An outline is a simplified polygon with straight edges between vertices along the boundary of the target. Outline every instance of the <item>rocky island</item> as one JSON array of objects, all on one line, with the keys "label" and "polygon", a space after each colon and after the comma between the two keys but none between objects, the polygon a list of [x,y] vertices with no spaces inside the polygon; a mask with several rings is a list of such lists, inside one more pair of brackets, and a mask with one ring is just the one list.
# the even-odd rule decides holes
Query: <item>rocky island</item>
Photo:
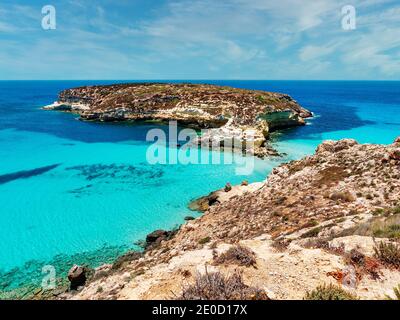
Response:
[{"label": "rocky island", "polygon": [[254,140],[254,150],[247,150],[258,156],[264,156],[270,154],[275,154],[266,143],[269,133],[275,130],[306,124],[304,119],[312,116],[311,112],[305,109],[289,96],[284,94],[253,90],[238,89],[229,87],[203,84],[130,83],[100,86],[88,86],[70,89],[60,92],[58,101],[51,105],[44,107],[44,109],[78,113],[81,120],[94,121],[163,121],[176,120],[180,125],[200,129],[211,129],[206,136],[199,138],[198,143],[202,143],[202,139],[208,139],[213,144],[222,145],[226,139],[234,138],[244,142],[250,132]]},{"label": "rocky island", "polygon": [[204,215],[197,219],[188,221],[176,232],[157,231],[148,236],[145,253],[132,252],[121,258],[112,265],[105,265],[95,270],[91,279],[77,291],[71,291],[58,297],[64,299],[353,299],[382,299],[395,297],[393,290],[400,282],[400,137],[392,145],[360,144],[353,140],[326,141],[318,147],[315,154],[277,167],[264,182],[252,184],[244,183],[217,191],[209,196],[210,201],[204,206],[205,198],[201,200]]}]

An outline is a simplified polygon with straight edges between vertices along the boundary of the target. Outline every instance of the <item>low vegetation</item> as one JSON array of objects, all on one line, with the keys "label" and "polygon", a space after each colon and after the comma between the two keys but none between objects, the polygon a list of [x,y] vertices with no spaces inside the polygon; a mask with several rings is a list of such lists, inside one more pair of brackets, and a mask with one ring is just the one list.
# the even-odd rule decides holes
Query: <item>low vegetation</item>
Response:
[{"label": "low vegetation", "polygon": [[358,300],[358,297],[348,292],[339,286],[330,284],[331,285],[322,285],[317,287],[317,288],[310,292],[308,292],[304,298],[306,300]]},{"label": "low vegetation", "polygon": [[397,215],[390,216],[383,220],[378,219],[372,226],[373,236],[381,238],[400,239],[400,216],[396,214]]},{"label": "low vegetation", "polygon": [[305,238],[317,237],[318,235],[322,230],[322,228],[321,227],[317,227],[315,228],[314,228],[306,232],[300,237]]},{"label": "low vegetation", "polygon": [[207,237],[203,238],[199,240],[199,244],[203,244],[202,245],[209,243],[211,240],[211,238],[210,237]]},{"label": "low vegetation", "polygon": [[219,255],[214,258],[214,263],[218,265],[223,264],[235,264],[248,267],[256,265],[256,257],[254,252],[248,248],[244,246],[240,245],[235,245],[230,248],[225,252]]},{"label": "low vegetation", "polygon": [[[386,211],[382,209],[378,210],[378,209],[373,212],[375,217],[364,223],[352,228],[344,230],[339,236],[355,235],[366,236],[370,236],[378,238],[400,239],[400,216],[397,214],[393,214],[387,215],[386,212],[394,212],[394,209],[390,209],[390,211]],[[382,214],[378,212],[383,212]]]},{"label": "low vegetation", "polygon": [[177,299],[182,300],[269,300],[268,296],[263,290],[244,284],[241,274],[236,272],[230,276],[225,276],[218,272],[209,273],[207,272],[203,275],[197,274],[194,284],[188,286],[183,288],[182,295]]},{"label": "low vegetation", "polygon": [[377,258],[383,263],[390,267],[393,267],[399,269],[400,267],[400,246],[394,243],[388,242],[390,243],[381,242],[375,246],[374,249],[376,258]]},{"label": "low vegetation", "polygon": [[280,252],[284,252],[289,246],[291,241],[289,240],[281,239],[277,240],[277,239],[273,241],[272,246],[276,251]]},{"label": "low vegetation", "polygon": [[393,288],[395,298],[392,297],[387,295],[386,298],[388,300],[400,300],[400,283],[397,287]]}]

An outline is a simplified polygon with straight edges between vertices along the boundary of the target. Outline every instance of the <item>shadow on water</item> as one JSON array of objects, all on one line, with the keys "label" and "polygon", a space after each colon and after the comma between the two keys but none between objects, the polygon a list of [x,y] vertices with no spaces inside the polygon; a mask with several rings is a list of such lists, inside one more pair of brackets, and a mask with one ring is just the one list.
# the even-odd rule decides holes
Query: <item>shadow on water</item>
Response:
[{"label": "shadow on water", "polygon": [[55,165],[51,165],[43,167],[32,169],[33,170],[20,171],[8,174],[0,175],[0,184],[4,184],[15,180],[22,179],[26,179],[31,177],[40,175],[52,170],[59,166],[61,164],[53,164]]},{"label": "shadow on water", "polygon": [[[73,115],[60,113],[49,111],[35,110],[43,114],[36,114],[27,121],[12,122],[8,128],[24,131],[28,131],[49,134],[65,139],[88,143],[111,142],[136,141],[146,141],[146,136],[148,131],[155,128],[161,128],[164,132],[168,133],[168,126],[161,124],[137,123],[107,123],[85,122],[77,120]],[[318,117],[307,121],[312,125],[284,131],[285,135],[284,139],[300,138],[305,139],[310,139],[315,138],[315,135],[342,130],[350,130],[356,128],[374,124],[374,121],[364,120],[357,115],[357,108],[343,105],[317,105],[309,105],[309,109],[313,111]],[[45,127],[42,123],[46,123]]]},{"label": "shadow on water", "polygon": [[370,126],[376,124],[376,122],[362,119],[357,115],[357,108],[343,105],[325,105],[324,107],[318,106],[320,107],[311,108],[316,116],[315,118],[307,120],[308,125],[279,131],[285,134],[279,135],[279,141],[285,141],[293,139],[308,139],[312,140],[318,138],[325,133],[340,131],[349,131],[353,129],[365,126]]}]

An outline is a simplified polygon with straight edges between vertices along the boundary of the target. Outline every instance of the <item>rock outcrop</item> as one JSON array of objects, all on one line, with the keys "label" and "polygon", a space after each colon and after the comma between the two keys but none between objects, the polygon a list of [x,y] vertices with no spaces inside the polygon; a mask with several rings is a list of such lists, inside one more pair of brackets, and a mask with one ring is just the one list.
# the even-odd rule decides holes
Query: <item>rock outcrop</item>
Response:
[{"label": "rock outcrop", "polygon": [[86,269],[82,266],[75,265],[69,270],[68,275],[68,279],[70,282],[70,287],[72,290],[76,290],[78,288],[84,285],[87,279],[86,274]]},{"label": "rock outcrop", "polygon": [[[142,83],[120,84],[104,86],[89,86],[65,90],[60,93],[58,101],[51,105],[44,107],[46,109],[78,113],[82,120],[103,121],[144,121],[148,120],[165,121],[173,120],[184,126],[200,129],[211,129],[195,142],[201,144],[206,143],[211,146],[224,145],[228,139],[233,145],[237,140],[243,150],[261,156],[272,154],[276,155],[265,143],[270,131],[306,124],[304,119],[313,116],[311,112],[303,108],[288,95],[261,91],[238,89],[213,85],[181,84]],[[246,141],[253,141],[254,146],[248,149],[242,144]]]}]

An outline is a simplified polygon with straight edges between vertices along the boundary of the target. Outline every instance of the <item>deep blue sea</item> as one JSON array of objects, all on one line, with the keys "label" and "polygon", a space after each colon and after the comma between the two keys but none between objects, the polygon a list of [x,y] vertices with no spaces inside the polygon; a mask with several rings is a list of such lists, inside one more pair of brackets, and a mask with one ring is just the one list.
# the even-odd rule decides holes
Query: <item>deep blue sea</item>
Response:
[{"label": "deep blue sea", "polygon": [[0,81],[0,290],[10,290],[30,282],[39,282],[43,265],[54,265],[60,277],[74,263],[86,263],[93,266],[112,261],[118,254],[137,248],[134,244],[155,229],[171,229],[184,222],[184,216],[195,215],[186,208],[190,200],[222,187],[228,182],[236,184],[247,178],[250,182],[263,180],[273,167],[282,162],[313,153],[317,145],[324,139],[354,138],[360,142],[390,144],[400,133],[400,82],[238,81],[194,81],[244,88],[288,93],[302,105],[315,113],[306,126],[279,132],[273,138],[275,147],[288,155],[279,160],[256,160],[255,169],[249,177],[236,175],[236,165],[151,165],[146,160],[146,151],[149,145],[144,138],[150,128],[167,128],[153,124],[144,125],[91,123],[78,121],[75,115],[39,109],[56,100],[58,92],[64,89],[84,85],[113,83],[117,81]]}]

